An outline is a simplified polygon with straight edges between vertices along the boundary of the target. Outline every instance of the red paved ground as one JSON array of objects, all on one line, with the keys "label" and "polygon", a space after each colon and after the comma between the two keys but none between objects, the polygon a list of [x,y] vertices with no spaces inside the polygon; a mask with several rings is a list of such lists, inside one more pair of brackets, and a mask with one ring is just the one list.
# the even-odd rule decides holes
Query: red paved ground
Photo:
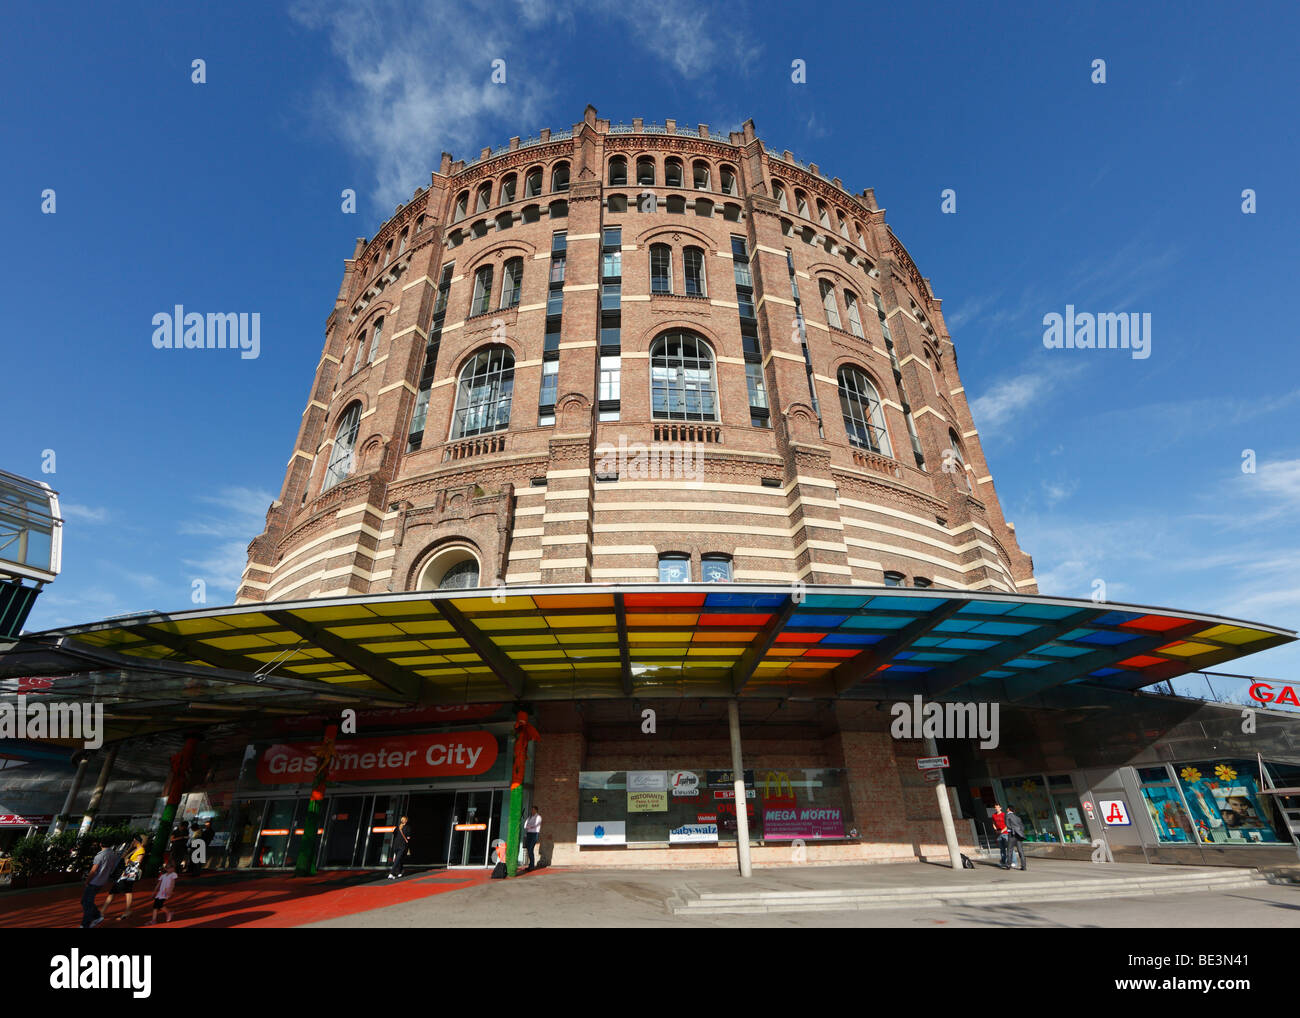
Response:
[{"label": "red paved ground", "polygon": [[[291,927],[402,903],[487,882],[491,870],[412,871],[397,881],[388,881],[382,872],[332,871],[305,879],[284,875],[209,874],[199,879],[181,877],[174,889],[173,922],[160,924],[152,929],[175,927]],[[80,883],[28,891],[0,892],[0,928],[78,928],[81,920]],[[129,920],[117,920],[124,906],[124,896],[115,896],[99,929],[144,927],[151,917],[153,879],[139,881]],[[102,911],[105,895],[99,895],[97,901]]]}]

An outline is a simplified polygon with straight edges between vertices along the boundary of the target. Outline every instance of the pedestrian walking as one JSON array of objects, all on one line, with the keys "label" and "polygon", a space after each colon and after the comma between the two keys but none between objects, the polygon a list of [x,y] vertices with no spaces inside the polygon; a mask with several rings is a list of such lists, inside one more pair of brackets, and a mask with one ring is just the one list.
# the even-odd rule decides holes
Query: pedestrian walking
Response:
[{"label": "pedestrian walking", "polygon": [[134,885],[141,877],[145,851],[142,835],[136,833],[124,848],[123,857],[124,867],[121,874],[113,884],[104,902],[102,910],[105,915],[114,896],[118,894],[125,894],[125,907],[118,920],[126,920],[131,914]]},{"label": "pedestrian walking", "polygon": [[991,818],[994,827],[997,833],[997,838],[1000,855],[1000,868],[1008,869],[1008,856],[1009,838],[1006,819],[1003,809],[1000,804],[995,804],[993,814]]},{"label": "pedestrian walking", "polygon": [[189,836],[187,823],[182,821],[173,830],[168,847],[172,862],[178,873],[184,871],[187,857]]},{"label": "pedestrian walking", "polygon": [[169,861],[166,865],[163,873],[158,877],[154,894],[152,919],[145,925],[153,925],[157,924],[159,912],[163,912],[166,917],[164,922],[172,922],[173,914],[169,906],[178,877],[173,863]]},{"label": "pedestrian walking", "polygon": [[536,869],[535,850],[540,838],[542,819],[537,806],[530,806],[530,814],[524,825],[525,847],[528,857],[527,873]]},{"label": "pedestrian walking", "polygon": [[1019,853],[1020,863],[1019,869],[1023,870],[1027,868],[1023,845],[1025,838],[1025,830],[1022,820],[1015,812],[1013,807],[1008,806],[1006,812],[1006,823],[1009,837],[1008,868],[1014,869],[1016,854]]},{"label": "pedestrian walking", "polygon": [[103,921],[103,915],[94,902],[99,892],[108,886],[118,865],[122,859],[121,853],[107,845],[102,839],[92,843],[100,847],[93,860],[91,868],[87,876],[81,902],[83,911],[81,929],[96,927]]},{"label": "pedestrian walking", "polygon": [[407,816],[401,816],[399,824],[394,833],[393,846],[393,860],[388,879],[399,879],[403,874],[403,868],[404,858],[409,846],[411,836]]}]

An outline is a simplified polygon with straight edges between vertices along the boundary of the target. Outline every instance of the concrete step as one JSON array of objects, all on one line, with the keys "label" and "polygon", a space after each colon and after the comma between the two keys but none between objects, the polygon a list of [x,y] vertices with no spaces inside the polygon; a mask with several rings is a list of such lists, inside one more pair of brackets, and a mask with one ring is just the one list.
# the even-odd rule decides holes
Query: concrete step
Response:
[{"label": "concrete step", "polygon": [[1267,879],[1254,870],[1236,869],[1213,873],[1158,874],[1109,878],[1092,878],[1063,881],[1009,881],[991,885],[941,887],[845,888],[827,890],[700,892],[688,886],[666,903],[673,914],[752,914],[772,912],[856,910],[999,904],[1009,902],[1041,902],[1141,896],[1151,894],[1179,894],[1267,886]]}]

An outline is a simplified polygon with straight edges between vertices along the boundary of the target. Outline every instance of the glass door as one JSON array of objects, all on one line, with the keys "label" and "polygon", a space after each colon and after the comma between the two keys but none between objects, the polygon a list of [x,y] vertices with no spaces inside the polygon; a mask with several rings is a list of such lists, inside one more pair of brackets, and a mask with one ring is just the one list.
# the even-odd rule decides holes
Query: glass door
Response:
[{"label": "glass door", "polygon": [[373,804],[370,812],[368,833],[363,863],[367,867],[376,867],[390,865],[393,833],[399,821],[404,805],[405,796],[398,794],[378,794],[373,797]]},{"label": "glass door", "polygon": [[367,796],[339,796],[330,798],[326,811],[325,834],[322,841],[319,862],[320,867],[350,867],[354,865],[361,833],[366,815]]},{"label": "glass door", "polygon": [[448,865],[452,867],[463,866],[483,867],[489,864],[489,849],[491,842],[498,837],[498,818],[494,809],[496,793],[490,790],[456,792],[453,806],[448,854]]}]

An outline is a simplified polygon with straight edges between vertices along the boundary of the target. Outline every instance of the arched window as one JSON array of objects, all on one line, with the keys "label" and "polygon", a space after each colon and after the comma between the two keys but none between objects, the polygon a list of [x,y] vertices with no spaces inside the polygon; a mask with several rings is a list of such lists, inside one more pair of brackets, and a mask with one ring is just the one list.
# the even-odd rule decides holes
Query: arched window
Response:
[{"label": "arched window", "polygon": [[480,570],[479,561],[473,552],[467,547],[457,545],[438,551],[422,571],[416,585],[417,590],[460,589],[473,588],[479,586]]},{"label": "arched window", "polygon": [[693,185],[695,190],[709,190],[711,185],[710,182],[710,169],[708,163],[698,160],[693,163]]},{"label": "arched window", "polygon": [[667,294],[672,292],[671,248],[664,244],[653,244],[650,251],[651,279],[651,293]]},{"label": "arched window", "polygon": [[796,210],[798,214],[806,218],[807,216],[807,203],[806,196],[803,191],[795,190],[796,206]]},{"label": "arched window", "polygon": [[850,443],[855,446],[888,456],[893,456],[878,392],[863,372],[854,367],[844,366],[838,371],[838,388],[844,424]]},{"label": "arched window", "polygon": [[386,266],[389,262],[391,260],[393,247],[393,242],[390,238],[385,247],[384,256],[384,265]]},{"label": "arched window", "polygon": [[540,206],[533,204],[524,207],[521,212],[521,220],[525,223],[532,223],[540,221]]},{"label": "arched window", "polygon": [[686,206],[685,199],[680,195],[669,195],[666,202],[667,212],[671,214],[685,214]]},{"label": "arched window", "polygon": [[539,166],[528,171],[525,182],[524,198],[540,197],[542,184],[542,171]]},{"label": "arched window", "polygon": [[832,327],[838,329],[842,328],[833,286],[829,281],[823,279],[819,281],[820,295],[828,323]]},{"label": "arched window", "polygon": [[658,565],[658,580],[662,583],[683,583],[690,582],[690,556],[684,553],[664,553],[659,556]]},{"label": "arched window", "polygon": [[376,319],[372,327],[372,336],[366,360],[367,364],[373,363],[377,351],[380,343],[383,327],[384,320],[382,316]]},{"label": "arched window", "polygon": [[651,380],[652,416],[656,419],[707,421],[717,420],[717,393],[712,353],[709,347],[701,338],[690,332],[674,332],[658,338],[651,347]]},{"label": "arched window", "polygon": [[352,469],[361,413],[361,403],[353,403],[343,414],[335,433],[335,438],[321,491],[325,492],[347,477]]},{"label": "arched window", "polygon": [[824,202],[819,200],[817,203],[819,217],[819,221],[828,228],[831,228],[827,207]]},{"label": "arched window", "polygon": [[732,562],[730,557],[722,554],[706,554],[701,557],[701,578],[703,582],[730,582],[732,578]]},{"label": "arched window", "polygon": [[416,236],[424,229],[424,225],[426,221],[426,216],[420,215],[416,220],[414,229]]},{"label": "arched window", "polygon": [[774,195],[777,199],[779,204],[779,208],[784,211],[788,211],[789,207],[785,185],[780,181],[773,180],[773,187]]},{"label": "arched window", "polygon": [[490,304],[493,281],[493,267],[489,265],[484,265],[476,271],[473,295],[470,310],[470,316],[485,313],[490,310]]},{"label": "arched window", "polygon": [[398,253],[399,257],[405,251],[408,237],[408,229],[403,229],[400,238]]},{"label": "arched window", "polygon": [[608,175],[608,185],[625,186],[627,183],[627,161],[625,157],[619,156],[610,159]]},{"label": "arched window", "polygon": [[656,171],[655,160],[651,157],[638,157],[636,164],[637,185],[646,186],[654,186],[656,183]]},{"label": "arched window", "polygon": [[847,220],[843,216],[839,216],[839,234],[845,239],[850,239],[849,229]]},{"label": "arched window", "polygon": [[738,194],[738,186],[735,171],[732,167],[724,165],[720,169],[720,184],[722,192],[725,194],[734,196]]},{"label": "arched window", "polygon": [[513,202],[516,198],[517,177],[513,172],[505,176],[502,180],[501,191],[499,199],[499,204],[507,204]]},{"label": "arched window", "polygon": [[456,200],[455,211],[453,217],[453,222],[457,222],[466,217],[467,213],[469,196],[468,191],[464,191],[459,194]]},{"label": "arched window", "polygon": [[856,295],[846,289],[844,293],[850,327],[850,331],[859,338],[865,338],[862,326]]},{"label": "arched window", "polygon": [[470,229],[473,236],[480,239],[486,236],[488,231],[487,219],[480,219],[473,223]]},{"label": "arched window", "polygon": [[615,194],[608,197],[607,202],[607,206],[610,213],[626,213],[628,209],[628,204],[627,195]]},{"label": "arched window", "polygon": [[689,247],[684,250],[684,271],[685,293],[689,296],[706,297],[705,280],[704,253],[702,249],[695,247]]},{"label": "arched window", "polygon": [[476,213],[487,211],[490,205],[491,193],[491,183],[489,182],[480,186],[477,192],[475,207]]},{"label": "arched window", "polygon": [[570,171],[568,162],[560,162],[555,165],[552,172],[551,190],[553,193],[567,191],[569,188]]},{"label": "arched window", "polygon": [[973,492],[969,474],[966,468],[959,438],[951,428],[949,432],[950,448],[955,471],[950,471],[946,462],[944,468],[946,472],[955,472],[959,474],[961,479],[959,485],[967,488],[968,492]]},{"label": "arched window", "polygon": [[493,346],[481,350],[468,361],[460,373],[451,436],[454,439],[502,430],[508,427],[513,387],[514,357],[507,347]]},{"label": "arched window", "polygon": [[665,184],[669,187],[683,187],[683,165],[680,159],[673,157],[669,157],[665,162]]},{"label": "arched window", "polygon": [[567,217],[568,209],[568,205],[567,201],[561,200],[557,200],[550,203],[548,207],[549,217],[552,219],[558,219]]},{"label": "arched window", "polygon": [[497,230],[502,231],[512,228],[513,224],[513,213],[506,211],[501,213],[497,216],[495,221]]},{"label": "arched window", "polygon": [[714,210],[713,202],[707,199],[700,198],[695,200],[695,215],[703,217],[712,217]]},{"label": "arched window", "polygon": [[503,283],[500,308],[513,308],[519,305],[520,300],[523,265],[523,258],[516,257],[509,260],[505,263],[503,271]]}]

